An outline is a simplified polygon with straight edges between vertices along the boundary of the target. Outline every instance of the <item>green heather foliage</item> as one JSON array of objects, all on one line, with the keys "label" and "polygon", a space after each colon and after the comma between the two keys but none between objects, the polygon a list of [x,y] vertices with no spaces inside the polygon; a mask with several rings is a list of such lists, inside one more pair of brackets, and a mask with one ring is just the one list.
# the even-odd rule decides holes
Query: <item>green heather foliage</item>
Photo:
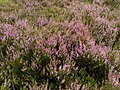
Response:
[{"label": "green heather foliage", "polygon": [[8,0],[0,0],[0,90],[119,90],[120,77],[118,77],[120,72],[120,16],[119,14],[120,10],[117,8],[120,8],[119,1],[115,0]]},{"label": "green heather foliage", "polygon": [[105,4],[111,7],[112,8],[119,8],[120,5],[120,1],[118,0],[105,0],[104,4]]},{"label": "green heather foliage", "polygon": [[4,3],[8,2],[8,0],[0,0],[0,3]]},{"label": "green heather foliage", "polygon": [[93,0],[84,0],[84,2],[93,3]]}]

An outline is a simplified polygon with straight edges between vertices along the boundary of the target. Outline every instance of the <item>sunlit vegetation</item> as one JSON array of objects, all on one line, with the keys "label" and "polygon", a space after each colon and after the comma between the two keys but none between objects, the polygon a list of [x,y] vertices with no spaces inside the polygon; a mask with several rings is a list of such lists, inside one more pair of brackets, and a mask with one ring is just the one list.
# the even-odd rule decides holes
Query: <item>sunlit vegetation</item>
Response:
[{"label": "sunlit vegetation", "polygon": [[0,0],[0,90],[119,90],[120,88],[120,13],[120,9],[119,0]]}]

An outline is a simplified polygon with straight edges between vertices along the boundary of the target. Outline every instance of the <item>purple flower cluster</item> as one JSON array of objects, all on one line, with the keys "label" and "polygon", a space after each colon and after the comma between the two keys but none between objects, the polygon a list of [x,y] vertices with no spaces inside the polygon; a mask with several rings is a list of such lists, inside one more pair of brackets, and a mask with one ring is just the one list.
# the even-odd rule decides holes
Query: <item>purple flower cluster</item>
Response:
[{"label": "purple flower cluster", "polygon": [[14,27],[15,26],[13,26],[9,24],[1,24],[0,26],[0,30],[3,35],[2,34],[1,38],[4,42],[7,38],[11,37],[15,37],[14,38],[18,37],[18,34]]},{"label": "purple flower cluster", "polygon": [[105,63],[106,63],[110,62],[109,61],[108,53],[112,50],[110,48],[103,45],[99,45],[95,43],[95,39],[90,37],[92,36],[91,35],[87,28],[88,27],[86,27],[80,22],[71,22],[64,25],[60,27],[63,27],[64,29],[47,37],[46,35],[45,38],[42,39],[42,42],[45,42],[40,45],[41,46],[42,46],[47,54],[50,56],[59,57],[66,57],[66,59],[72,59],[72,57],[80,55],[85,55],[83,54],[90,52],[88,53],[92,53],[92,55],[95,55],[96,59],[94,60],[96,60],[100,57],[101,59],[102,57]]}]

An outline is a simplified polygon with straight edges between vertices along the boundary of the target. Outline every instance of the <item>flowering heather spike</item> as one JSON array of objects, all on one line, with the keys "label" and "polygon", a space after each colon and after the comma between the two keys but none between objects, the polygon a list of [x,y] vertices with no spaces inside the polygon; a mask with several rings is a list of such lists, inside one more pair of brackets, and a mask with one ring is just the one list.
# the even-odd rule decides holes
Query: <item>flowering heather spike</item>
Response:
[{"label": "flowering heather spike", "polygon": [[39,28],[48,24],[49,20],[46,18],[39,17],[37,21],[37,25]]},{"label": "flowering heather spike", "polygon": [[23,20],[21,20],[20,19],[16,22],[16,26],[17,28],[26,29],[24,28],[28,27],[28,20],[27,19]]},{"label": "flowering heather spike", "polygon": [[24,5],[27,7],[31,6],[31,4],[29,0],[23,0]]},{"label": "flowering heather spike", "polygon": [[0,33],[4,34],[0,37],[3,39],[4,42],[8,37],[14,37],[14,38],[18,36],[18,33],[17,32],[11,24],[2,24],[0,28],[2,32]]}]

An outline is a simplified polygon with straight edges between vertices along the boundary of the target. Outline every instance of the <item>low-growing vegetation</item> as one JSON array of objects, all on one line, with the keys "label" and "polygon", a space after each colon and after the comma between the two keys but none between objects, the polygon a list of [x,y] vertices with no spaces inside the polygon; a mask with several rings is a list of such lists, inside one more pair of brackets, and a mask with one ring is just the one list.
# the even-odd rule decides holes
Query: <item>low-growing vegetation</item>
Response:
[{"label": "low-growing vegetation", "polygon": [[8,0],[0,0],[0,90],[119,90],[120,88],[120,26],[120,9],[119,0]]}]

